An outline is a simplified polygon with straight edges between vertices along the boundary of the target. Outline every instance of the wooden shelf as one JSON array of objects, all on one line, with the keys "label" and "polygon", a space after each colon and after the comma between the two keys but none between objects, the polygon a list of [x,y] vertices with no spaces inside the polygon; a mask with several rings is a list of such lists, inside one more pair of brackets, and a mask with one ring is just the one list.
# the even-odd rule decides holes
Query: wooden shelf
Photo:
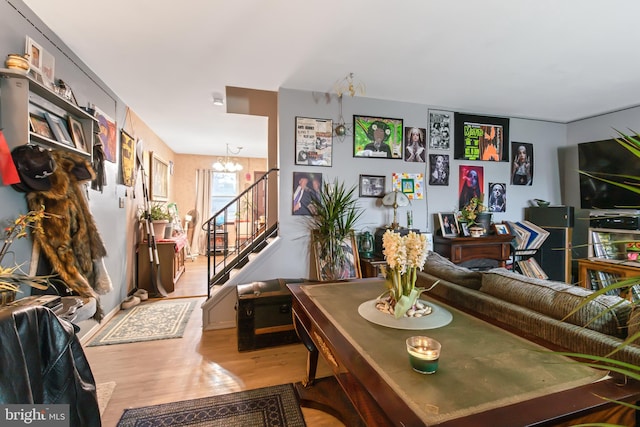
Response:
[{"label": "wooden shelf", "polygon": [[[160,268],[160,278],[164,288],[168,293],[173,292],[180,277],[185,270],[185,249],[183,247],[176,251],[176,243],[168,241],[159,241],[157,245]],[[152,288],[151,278],[151,262],[149,258],[149,250],[146,242],[138,243],[137,283],[137,287],[152,292],[156,291]]]},{"label": "wooden shelf", "polygon": [[[585,288],[594,290],[599,288],[598,283],[592,283],[589,271],[605,273],[615,275],[622,279],[633,277],[640,277],[640,263],[636,266],[631,265],[627,262],[613,262],[604,260],[582,259],[578,261],[579,276],[578,274],[579,285]],[[632,298],[632,292],[623,292],[622,296],[628,299]]]}]

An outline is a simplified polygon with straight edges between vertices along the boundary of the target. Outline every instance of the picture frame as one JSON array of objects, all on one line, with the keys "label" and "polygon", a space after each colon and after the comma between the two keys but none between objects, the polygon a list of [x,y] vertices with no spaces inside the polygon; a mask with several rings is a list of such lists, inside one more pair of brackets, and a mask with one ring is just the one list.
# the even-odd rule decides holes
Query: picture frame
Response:
[{"label": "picture frame", "polygon": [[[353,156],[359,158],[376,158],[401,160],[403,157],[403,142],[404,138],[403,127],[403,119],[376,117],[357,115],[353,115],[354,128],[353,135]],[[376,130],[379,130],[376,142]]]},{"label": "picture frame", "polygon": [[507,162],[510,160],[509,153],[509,119],[505,118],[455,113],[455,130],[454,159],[467,160],[490,161]]},{"label": "picture frame", "polygon": [[450,150],[451,140],[453,136],[454,113],[450,111],[433,110],[429,110],[429,130],[428,145],[430,149]]},{"label": "picture frame", "polygon": [[393,172],[391,177],[392,181],[391,189],[401,192],[407,196],[410,201],[424,199],[425,195],[424,180],[424,174],[420,173],[411,173],[405,172],[401,173]]},{"label": "picture frame", "polygon": [[40,136],[53,140],[55,140],[55,137],[53,133],[49,124],[45,118],[37,115],[33,113],[29,113],[29,120],[31,131]]},{"label": "picture frame", "polygon": [[329,119],[320,119],[304,117],[295,117],[295,124],[296,131],[295,138],[295,164],[300,165],[319,166],[332,167],[333,134],[333,120]]},{"label": "picture frame", "polygon": [[377,175],[359,174],[359,197],[381,198],[384,196],[386,187],[386,176]]},{"label": "picture frame", "polygon": [[320,193],[322,190],[322,173],[293,172],[292,201],[292,215],[312,215],[312,213],[315,208],[312,202],[320,198]]},{"label": "picture frame", "polygon": [[76,146],[71,136],[68,131],[66,122],[60,117],[52,114],[48,112],[44,112],[44,116],[50,127],[52,131],[56,141],[75,148]]},{"label": "picture frame", "polygon": [[401,179],[401,191],[406,194],[413,194],[414,192],[414,180],[412,179],[406,178],[408,179]]},{"label": "picture frame", "polygon": [[459,235],[459,225],[456,216],[454,212],[439,212],[438,215],[439,223],[442,236],[447,237],[455,237]]},{"label": "picture frame", "polygon": [[[342,272],[344,273],[338,280],[353,279],[362,278],[362,275],[360,266],[358,248],[356,242],[355,233],[351,232],[343,241],[341,245],[346,255],[346,265]],[[331,279],[327,273],[329,263],[321,256],[321,251],[320,244],[316,242],[312,244],[311,256],[313,260],[315,260],[314,264],[317,280],[326,281]]]},{"label": "picture frame", "polygon": [[154,152],[151,152],[150,161],[151,163],[150,168],[149,179],[150,199],[154,201],[168,201],[169,185],[169,164]]},{"label": "picture frame", "polygon": [[90,153],[90,151],[85,139],[84,130],[81,122],[77,120],[73,117],[69,115],[67,121],[71,136],[76,148],[82,150],[83,152]]},{"label": "picture frame", "polygon": [[470,237],[470,233],[468,224],[465,222],[458,222],[460,231],[460,235],[461,234],[465,237]]},{"label": "picture frame", "polygon": [[94,116],[98,122],[98,134],[106,160],[115,164],[117,153],[117,141],[116,122],[112,119],[104,112],[97,107],[94,107]]},{"label": "picture frame", "polygon": [[125,186],[132,187],[134,183],[135,148],[135,140],[127,132],[121,129],[121,165],[122,181]]},{"label": "picture frame", "polygon": [[42,48],[41,55],[41,71],[42,75],[43,83],[49,90],[55,90],[55,57],[49,52],[43,49]]},{"label": "picture frame", "polygon": [[504,235],[511,234],[508,225],[504,223],[494,223],[492,226],[495,232],[495,234],[500,235]]},{"label": "picture frame", "polygon": [[30,70],[34,70],[36,72],[41,75],[42,73],[42,63],[43,51],[42,47],[31,38],[32,37],[26,36],[26,46],[25,48],[26,52],[29,56]]}]

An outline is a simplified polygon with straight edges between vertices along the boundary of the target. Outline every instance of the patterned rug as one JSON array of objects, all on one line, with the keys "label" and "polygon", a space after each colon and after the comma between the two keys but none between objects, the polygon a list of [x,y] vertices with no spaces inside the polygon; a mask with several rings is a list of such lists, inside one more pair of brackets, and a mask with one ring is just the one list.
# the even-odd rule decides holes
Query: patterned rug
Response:
[{"label": "patterned rug", "polygon": [[305,423],[294,388],[293,383],[198,399],[126,410],[118,423],[117,427],[150,426],[164,427],[175,426],[248,427],[261,427],[265,426],[278,427],[305,427]]},{"label": "patterned rug", "polygon": [[108,345],[166,339],[182,337],[187,323],[197,301],[193,300],[150,300],[128,310],[122,311],[115,316],[109,322],[87,346],[93,346]]}]

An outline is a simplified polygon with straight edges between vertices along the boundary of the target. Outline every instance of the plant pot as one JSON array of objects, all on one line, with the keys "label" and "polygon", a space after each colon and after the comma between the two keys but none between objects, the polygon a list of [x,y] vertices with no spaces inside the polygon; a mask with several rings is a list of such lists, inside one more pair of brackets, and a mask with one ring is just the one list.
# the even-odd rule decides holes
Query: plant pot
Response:
[{"label": "plant pot", "polygon": [[30,65],[28,55],[23,56],[18,54],[8,54],[5,62],[5,66],[10,69],[18,70],[22,70],[26,72],[30,70]]},{"label": "plant pot", "polygon": [[477,215],[476,221],[476,225],[483,229],[482,235],[485,236],[489,234],[492,218],[492,213],[486,212],[482,212]]},{"label": "plant pot", "polygon": [[167,225],[170,222],[167,220],[155,220],[151,222],[153,223],[152,224],[156,240],[159,239],[163,239],[165,236],[165,229]]}]

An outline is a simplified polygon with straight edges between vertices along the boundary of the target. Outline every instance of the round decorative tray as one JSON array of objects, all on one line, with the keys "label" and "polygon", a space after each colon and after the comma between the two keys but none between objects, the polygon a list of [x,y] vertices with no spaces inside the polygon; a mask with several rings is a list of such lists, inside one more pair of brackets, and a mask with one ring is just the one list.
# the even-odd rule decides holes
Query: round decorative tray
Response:
[{"label": "round decorative tray", "polygon": [[365,319],[370,322],[378,325],[397,329],[408,330],[415,330],[436,329],[447,325],[452,321],[453,317],[449,311],[442,307],[432,302],[420,301],[424,304],[432,308],[431,314],[421,317],[403,317],[396,320],[394,316],[379,311],[376,307],[376,299],[363,302],[358,308],[358,313]]}]

